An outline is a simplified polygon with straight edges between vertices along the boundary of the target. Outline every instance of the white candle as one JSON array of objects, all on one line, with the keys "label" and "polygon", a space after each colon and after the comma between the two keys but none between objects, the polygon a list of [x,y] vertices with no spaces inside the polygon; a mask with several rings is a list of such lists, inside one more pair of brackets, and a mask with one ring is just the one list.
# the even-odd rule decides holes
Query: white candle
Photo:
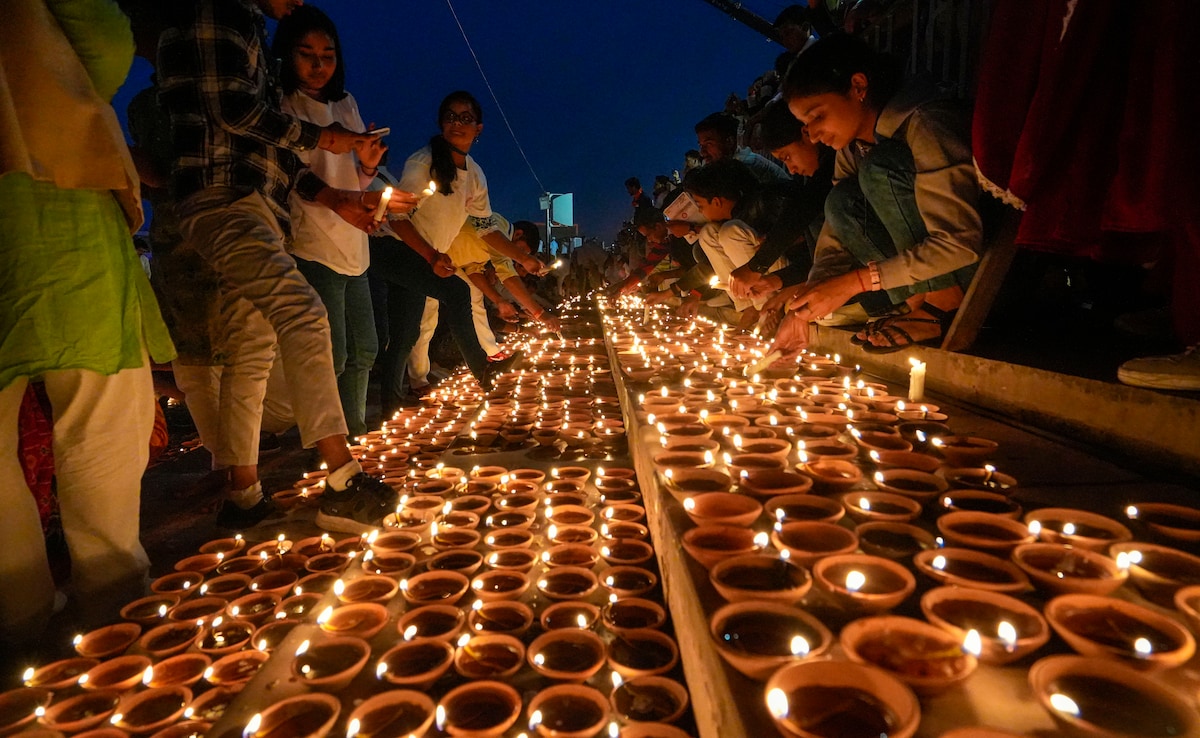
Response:
[{"label": "white candle", "polygon": [[374,221],[380,221],[383,219],[385,213],[392,195],[393,188],[389,186],[384,189],[381,197],[374,214]]},{"label": "white candle", "polygon": [[926,363],[915,358],[910,358],[910,363],[912,367],[910,371],[910,384],[908,397],[910,401],[917,402],[924,398],[926,371]]}]

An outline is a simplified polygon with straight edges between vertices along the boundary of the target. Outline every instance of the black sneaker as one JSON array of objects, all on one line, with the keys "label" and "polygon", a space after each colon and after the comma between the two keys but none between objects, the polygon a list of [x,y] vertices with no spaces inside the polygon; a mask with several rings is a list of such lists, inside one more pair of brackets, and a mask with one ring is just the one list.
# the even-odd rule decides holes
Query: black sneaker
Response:
[{"label": "black sneaker", "polygon": [[281,442],[277,434],[266,432],[260,432],[259,451],[259,456],[266,456],[274,454],[280,451],[282,447]]},{"label": "black sneaker", "polygon": [[337,491],[327,488],[320,498],[319,510],[315,519],[316,525],[331,531],[358,534],[367,533],[381,526],[384,516],[394,512],[398,502],[398,494],[388,485],[364,472],[360,472],[350,479],[345,490]]},{"label": "black sneaker", "polygon": [[265,497],[249,509],[243,509],[227,498],[223,501],[216,520],[216,525],[223,528],[236,530],[252,528],[264,523],[276,522],[286,517],[286,512],[277,507],[272,501]]}]

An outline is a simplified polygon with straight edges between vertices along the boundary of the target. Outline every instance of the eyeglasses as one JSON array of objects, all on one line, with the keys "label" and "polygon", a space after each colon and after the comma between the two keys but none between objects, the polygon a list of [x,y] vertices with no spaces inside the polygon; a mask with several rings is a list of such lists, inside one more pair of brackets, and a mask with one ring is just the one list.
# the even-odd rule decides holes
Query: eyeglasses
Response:
[{"label": "eyeglasses", "polygon": [[475,117],[469,113],[457,114],[453,112],[447,112],[441,119],[442,125],[448,125],[461,124],[465,126],[474,125],[477,121]]}]

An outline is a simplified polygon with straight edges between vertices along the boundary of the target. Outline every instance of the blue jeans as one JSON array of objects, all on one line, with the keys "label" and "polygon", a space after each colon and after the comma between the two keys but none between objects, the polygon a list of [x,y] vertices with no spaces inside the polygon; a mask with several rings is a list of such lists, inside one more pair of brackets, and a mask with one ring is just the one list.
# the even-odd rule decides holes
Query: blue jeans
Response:
[{"label": "blue jeans", "polygon": [[426,260],[404,243],[389,237],[372,237],[370,241],[371,259],[370,271],[373,284],[386,284],[386,296],[379,295],[386,303],[384,329],[380,331],[385,346],[381,362],[382,407],[386,418],[399,408],[407,392],[407,358],[420,335],[420,326],[426,296],[438,300],[440,318],[446,320],[467,365],[476,379],[481,379],[487,366],[487,354],[480,345],[474,324],[470,293],[466,282],[456,276],[439,277]]},{"label": "blue jeans", "polygon": [[366,274],[355,276],[348,276],[337,272],[320,263],[297,258],[296,263],[299,270],[320,297],[326,309],[330,324],[334,369],[337,376],[339,394],[350,436],[358,436],[366,433],[366,405],[369,374],[378,352],[379,345],[373,316],[371,294]]},{"label": "blue jeans", "polygon": [[[881,261],[911,249],[927,237],[928,233],[915,199],[915,167],[911,151],[905,143],[895,140],[886,140],[873,147],[860,164],[857,176],[839,182],[830,193],[825,204],[826,219],[837,232],[843,245],[861,268],[872,261]],[[977,267],[973,264],[931,279],[887,290],[887,295],[892,304],[899,304],[911,296],[955,286],[968,287]],[[863,304],[871,312],[871,305]]]}]

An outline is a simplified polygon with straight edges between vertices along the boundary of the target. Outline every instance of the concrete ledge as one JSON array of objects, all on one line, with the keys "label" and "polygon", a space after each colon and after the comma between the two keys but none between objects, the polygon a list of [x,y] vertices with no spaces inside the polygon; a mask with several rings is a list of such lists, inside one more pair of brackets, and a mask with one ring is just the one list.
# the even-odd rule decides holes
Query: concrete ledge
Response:
[{"label": "concrete ledge", "polygon": [[1200,400],[1155,391],[1096,381],[927,347],[917,347],[892,354],[868,354],[849,342],[851,332],[812,325],[812,345],[821,353],[840,354],[845,362],[859,363],[865,371],[906,386],[911,356],[927,363],[926,390],[988,410],[1151,464],[1167,467],[1195,475],[1200,474]]}]

